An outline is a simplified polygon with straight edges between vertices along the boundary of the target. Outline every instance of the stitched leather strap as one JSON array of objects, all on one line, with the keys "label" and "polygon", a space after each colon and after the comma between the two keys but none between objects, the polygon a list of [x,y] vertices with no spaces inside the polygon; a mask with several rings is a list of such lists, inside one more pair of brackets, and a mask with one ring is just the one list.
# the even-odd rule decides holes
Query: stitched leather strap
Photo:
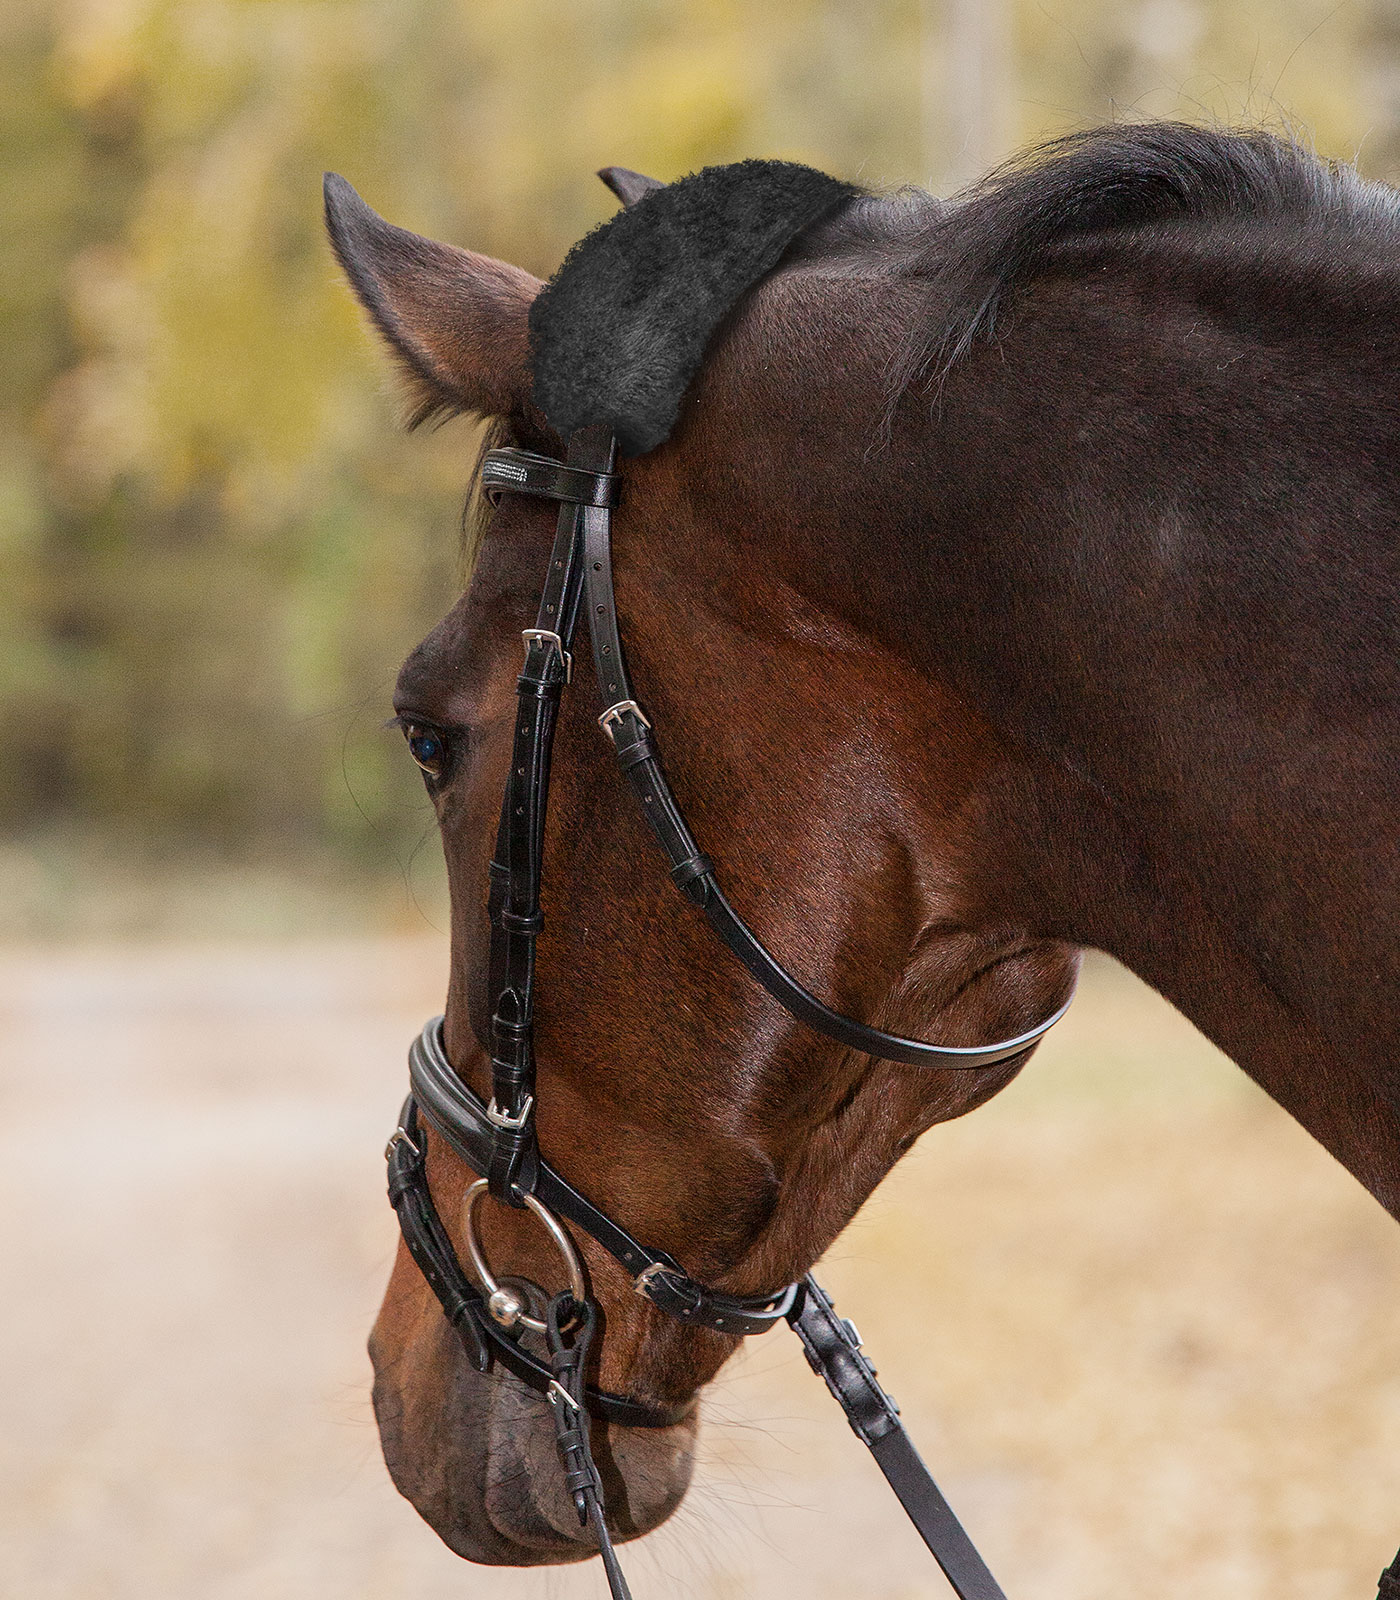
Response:
[{"label": "stitched leather strap", "polygon": [[421,1138],[411,1098],[402,1110],[400,1124],[386,1149],[389,1200],[397,1215],[403,1237],[412,1258],[442,1306],[447,1319],[457,1331],[475,1370],[485,1372],[490,1366],[490,1349],[480,1324],[481,1295],[462,1272],[431,1197],[426,1180]]},{"label": "stitched leather strap", "polygon": [[[476,1286],[466,1277],[432,1200],[414,1098],[410,1095],[388,1149],[389,1191],[408,1249],[459,1335],[475,1368],[485,1372],[495,1360],[552,1403],[571,1491],[581,1494],[608,1564],[611,1548],[600,1498],[590,1504],[585,1491],[592,1460],[579,1418],[561,1414],[551,1383],[565,1380],[572,1398],[595,1417],[624,1426],[666,1427],[682,1420],[691,1407],[659,1408],[581,1384],[587,1346],[545,1364],[494,1323]],[[896,1403],[882,1388],[852,1323],[838,1316],[829,1297],[809,1274],[788,1295],[784,1314],[802,1342],[808,1360],[842,1408],[853,1431],[865,1444],[961,1600],[1006,1600],[903,1429]],[[1396,1600],[1400,1587],[1393,1569],[1383,1576],[1379,1600]],[[613,1594],[620,1600],[628,1592],[618,1569]],[[614,1584],[612,1557],[608,1580]]]},{"label": "stitched leather strap", "polygon": [[[1023,1055],[1064,1015],[1072,998],[1037,1026],[1013,1038],[974,1048],[939,1045],[894,1035],[843,1016],[823,1004],[782,967],[728,902],[719,887],[714,866],[695,841],[665,776],[649,721],[637,702],[627,670],[615,600],[611,543],[611,503],[600,494],[578,510],[578,527],[581,538],[583,577],[596,677],[603,708],[599,721],[614,745],[619,764],[667,858],[677,887],[702,909],[715,932],[752,975],[793,1017],[856,1051],[883,1059],[961,1070],[978,1070],[1010,1062]],[[504,450],[487,453],[486,462],[499,477],[528,452]],[[570,440],[569,461],[582,460],[597,430],[585,429]]]},{"label": "stitched leather strap", "polygon": [[[703,911],[712,929],[755,978],[793,1017],[853,1050],[905,1064],[959,1070],[979,1070],[1011,1062],[1026,1053],[1067,1012],[1073,996],[1047,1018],[1020,1035],[985,1046],[946,1046],[894,1035],[842,1015],[823,1004],[781,966],[723,895],[712,863],[693,839],[664,774],[652,731],[634,703],[611,718],[609,724],[619,764],[671,866],[673,881]],[[597,608],[589,591],[590,622],[597,623]],[[595,563],[587,562],[591,580]],[[617,675],[626,683],[625,671]]]},{"label": "stitched leather strap", "polygon": [[525,451],[491,452],[483,466],[483,484],[561,501],[556,532],[534,626],[524,634],[525,660],[517,681],[517,706],[510,771],[505,790],[490,877],[491,1068],[492,1072],[491,1149],[484,1171],[495,1198],[518,1207],[534,1185],[538,1155],[533,1114],[535,1079],[533,1044],[535,947],[543,925],[540,897],[550,764],[560,696],[571,675],[570,647],[581,594],[580,514],[583,501],[609,504],[614,495],[615,443],[606,429],[586,429],[575,435],[566,465]]},{"label": "stitched leather strap", "polygon": [[556,1432],[556,1443],[564,1471],[565,1485],[573,1498],[581,1526],[592,1526],[597,1540],[612,1600],[631,1600],[630,1592],[616,1556],[606,1522],[603,1484],[592,1456],[589,1415],[585,1407],[583,1375],[596,1326],[596,1311],[591,1302],[578,1303],[566,1292],[551,1299],[546,1315],[547,1340],[554,1379],[548,1396]]},{"label": "stitched leather strap", "polygon": [[908,1439],[853,1330],[810,1277],[770,1297],[727,1297],[690,1278],[672,1258],[643,1246],[540,1159],[534,1129],[533,991],[535,942],[543,928],[539,895],[550,756],[560,694],[571,675],[570,648],[582,592],[587,596],[596,673],[604,708],[599,720],[671,866],[673,879],[757,980],[798,1019],[864,1053],[893,1060],[966,1068],[995,1066],[1021,1056],[1064,1012],[1065,1007],[1030,1032],[981,1048],[937,1046],[884,1033],[831,1011],[784,971],[727,902],[666,781],[649,725],[627,677],[612,580],[610,509],[616,498],[615,441],[603,428],[588,428],[573,435],[564,465],[522,450],[490,452],[481,477],[488,495],[517,491],[561,502],[555,540],[535,628],[526,632],[512,761],[490,874],[493,1103],[485,1107],[453,1071],[443,1048],[441,1018],[429,1022],[409,1053],[412,1092],[389,1150],[390,1192],[407,1245],[479,1370],[495,1359],[551,1400],[568,1487],[597,1534],[614,1600],[630,1600],[610,1545],[583,1407],[624,1425],[659,1426],[683,1417],[581,1386],[587,1332],[577,1349],[560,1338],[559,1300],[551,1304],[553,1372],[492,1321],[476,1288],[466,1278],[432,1200],[417,1122],[418,1108],[472,1170],[485,1174],[496,1198],[521,1206],[527,1193],[595,1239],[632,1273],[637,1289],[678,1320],[734,1334],[760,1333],[785,1316],[962,1600],[1005,1600]]}]

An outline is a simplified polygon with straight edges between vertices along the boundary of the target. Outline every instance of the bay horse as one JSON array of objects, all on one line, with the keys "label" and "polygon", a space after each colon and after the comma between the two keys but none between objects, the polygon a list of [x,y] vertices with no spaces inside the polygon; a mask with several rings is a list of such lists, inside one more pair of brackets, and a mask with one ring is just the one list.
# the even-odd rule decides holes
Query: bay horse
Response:
[{"label": "bay horse", "polygon": [[[949,203],[918,193],[850,194],[800,234],[718,323],[663,442],[620,464],[615,600],[639,693],[666,734],[671,783],[743,915],[812,989],[848,1015],[965,1047],[1030,1028],[1067,998],[1079,948],[1106,950],[1170,1000],[1341,1161],[1392,1215],[1400,1216],[1397,808],[1400,203],[1393,192],[1269,135],[1148,124],[1095,130],[1041,147]],[[759,1295],[806,1272],[919,1134],[996,1094],[1026,1057],[971,1073],[885,1062],[806,1029],[748,980],[671,888],[596,725],[564,704],[555,747],[536,1014],[539,1146],[595,1205],[729,1295]],[[394,706],[438,814],[451,889],[452,963],[441,1046],[463,1085],[490,1094],[486,881],[512,746],[521,645],[553,539],[554,506],[505,494],[489,517],[466,594],[403,665]],[[410,1255],[401,1249],[371,1340],[376,1414],[392,1479],[452,1549],[478,1563],[548,1565],[596,1553],[555,1466],[548,1408],[510,1374],[477,1370]],[[392,228],[335,179],[326,206],[337,257],[406,379],[415,421],[460,411],[492,419],[492,443],[562,459],[567,441],[538,401],[530,325],[543,285],[522,269]],[[670,1427],[594,1426],[612,1534],[632,1539],[673,1512],[689,1482],[698,1393],[735,1349],[735,1337],[663,1317],[604,1249],[574,1237],[603,1321],[595,1383],[676,1415]],[[485,1251],[533,1283],[559,1279],[553,1246],[524,1211],[499,1204],[480,1218]],[[428,1127],[426,1171],[455,1244],[473,1171]],[[622,199],[646,205],[652,182],[612,171]]]}]

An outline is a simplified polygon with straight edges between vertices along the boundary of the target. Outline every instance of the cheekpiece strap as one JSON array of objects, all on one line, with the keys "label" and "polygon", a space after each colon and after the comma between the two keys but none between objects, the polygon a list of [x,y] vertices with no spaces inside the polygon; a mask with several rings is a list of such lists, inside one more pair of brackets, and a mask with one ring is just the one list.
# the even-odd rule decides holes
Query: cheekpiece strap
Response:
[{"label": "cheekpiece strap", "polygon": [[517,703],[510,772],[504,795],[490,877],[491,1099],[487,1112],[492,1146],[484,1170],[494,1197],[519,1208],[537,1183],[538,1154],[534,1115],[535,1068],[533,1039],[535,946],[544,925],[540,901],[551,754],[561,695],[572,674],[571,644],[582,591],[583,521],[606,515],[615,493],[615,442],[606,428],[582,429],[571,439],[566,463],[515,449],[488,452],[481,477],[486,491],[534,494],[559,504],[556,532],[534,627],[523,631],[524,660],[517,682]]}]

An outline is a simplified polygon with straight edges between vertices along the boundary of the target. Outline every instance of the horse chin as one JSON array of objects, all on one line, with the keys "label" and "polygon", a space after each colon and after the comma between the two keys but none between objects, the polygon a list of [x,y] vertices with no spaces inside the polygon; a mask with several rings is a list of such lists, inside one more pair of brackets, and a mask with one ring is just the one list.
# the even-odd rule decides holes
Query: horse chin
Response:
[{"label": "horse chin", "polygon": [[[394,1484],[455,1554],[476,1563],[504,1566],[552,1565],[587,1559],[597,1551],[591,1532],[582,1527],[564,1485],[548,1406],[541,1397],[500,1368],[481,1375],[466,1361],[452,1331],[442,1320],[426,1360],[398,1351],[390,1359],[376,1336],[369,1343],[375,1374],[373,1398],[386,1463]],[[603,1482],[609,1525],[618,1543],[636,1538],[659,1526],[680,1504],[691,1478],[696,1419],[694,1413],[675,1426],[661,1429],[624,1429],[593,1422],[593,1453]]]}]

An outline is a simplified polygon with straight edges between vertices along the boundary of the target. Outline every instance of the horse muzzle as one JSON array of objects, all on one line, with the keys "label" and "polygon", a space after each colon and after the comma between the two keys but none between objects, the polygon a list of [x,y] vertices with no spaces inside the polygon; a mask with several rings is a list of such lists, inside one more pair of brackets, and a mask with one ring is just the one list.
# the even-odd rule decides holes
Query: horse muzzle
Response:
[{"label": "horse muzzle", "polygon": [[[473,1563],[508,1566],[546,1565],[587,1559],[599,1549],[591,1529],[582,1526],[560,1473],[553,1424],[538,1395],[499,1366],[484,1374],[474,1369],[431,1295],[414,1294],[406,1279],[402,1296],[391,1290],[368,1345],[375,1372],[373,1401],[385,1459],[394,1484],[454,1552]],[[592,1451],[605,1488],[608,1524],[618,1542],[634,1539],[659,1526],[681,1503],[692,1474],[697,1412],[671,1427],[634,1429],[594,1422]]]}]

